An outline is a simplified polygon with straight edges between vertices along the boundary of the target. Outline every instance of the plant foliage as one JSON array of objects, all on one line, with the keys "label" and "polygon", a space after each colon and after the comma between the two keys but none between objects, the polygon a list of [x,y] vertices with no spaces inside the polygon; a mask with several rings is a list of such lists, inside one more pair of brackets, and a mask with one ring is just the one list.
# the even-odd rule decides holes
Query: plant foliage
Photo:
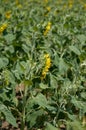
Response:
[{"label": "plant foliage", "polygon": [[10,124],[14,127],[18,127],[17,120],[21,121],[21,130],[24,130],[25,127],[30,130],[36,129],[37,130],[58,130],[62,129],[71,130],[86,130],[86,1],[76,0],[65,0],[67,1],[61,0],[25,0],[4,0],[0,2],[0,123],[6,120]]}]

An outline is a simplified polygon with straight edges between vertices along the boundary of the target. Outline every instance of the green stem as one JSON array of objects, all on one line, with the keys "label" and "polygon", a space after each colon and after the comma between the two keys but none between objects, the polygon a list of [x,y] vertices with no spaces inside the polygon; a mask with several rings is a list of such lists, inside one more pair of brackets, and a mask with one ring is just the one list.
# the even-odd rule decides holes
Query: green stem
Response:
[{"label": "green stem", "polygon": [[24,89],[23,102],[22,115],[21,126],[21,130],[24,130],[25,126],[25,117],[26,119],[25,111],[26,103],[27,91],[27,86],[25,86]]}]

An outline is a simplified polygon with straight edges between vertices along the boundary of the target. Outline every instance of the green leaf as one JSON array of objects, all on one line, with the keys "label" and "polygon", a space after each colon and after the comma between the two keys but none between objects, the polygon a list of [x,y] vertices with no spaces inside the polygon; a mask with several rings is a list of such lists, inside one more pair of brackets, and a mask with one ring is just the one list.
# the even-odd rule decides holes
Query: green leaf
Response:
[{"label": "green leaf", "polygon": [[86,40],[86,36],[83,34],[79,35],[77,35],[78,40],[82,43],[80,44],[84,44]]},{"label": "green leaf", "polygon": [[59,70],[60,74],[63,74],[67,71],[68,67],[67,63],[65,62],[63,58],[60,58],[59,61]]},{"label": "green leaf", "polygon": [[52,125],[53,124],[48,123],[47,124],[45,130],[60,130]]},{"label": "green leaf", "polygon": [[75,54],[80,55],[81,54],[79,50],[79,49],[72,45],[70,47],[69,45],[69,49],[75,53]]},{"label": "green leaf", "polygon": [[48,88],[47,84],[40,83],[39,85],[41,89],[47,89]]},{"label": "green leaf", "polygon": [[30,127],[31,127],[36,124],[36,121],[37,117],[38,117],[44,114],[44,111],[42,110],[37,110],[39,111],[34,111],[33,113],[28,115],[27,120],[28,121],[30,122]]},{"label": "green leaf", "polygon": [[76,118],[76,116],[74,115],[69,114],[71,113],[67,113],[69,119],[71,120],[75,120]]},{"label": "green leaf", "polygon": [[15,39],[15,35],[11,34],[6,34],[8,35],[4,36],[5,39],[8,43],[9,44]]},{"label": "green leaf", "polygon": [[1,69],[7,66],[9,62],[9,60],[5,57],[1,58],[0,59],[0,69]]},{"label": "green leaf", "polygon": [[84,99],[86,99],[86,92],[81,92],[81,97]]},{"label": "green leaf", "polygon": [[69,122],[71,121],[67,122],[67,130],[84,130],[79,121],[75,121],[75,119],[73,122]]},{"label": "green leaf", "polygon": [[10,83],[14,84],[15,83],[15,79],[13,73],[10,71],[6,69],[6,70],[3,71],[3,74],[4,80]]},{"label": "green leaf", "polygon": [[17,127],[16,119],[14,117],[11,112],[4,104],[0,103],[0,112],[1,112],[5,115],[6,121],[15,127]]},{"label": "green leaf", "polygon": [[57,81],[55,76],[51,74],[50,75],[50,82],[51,88],[56,88],[57,86]]},{"label": "green leaf", "polygon": [[48,104],[48,102],[46,98],[43,94],[39,93],[35,98],[34,96],[35,103],[36,103],[40,106],[44,108],[46,108]]},{"label": "green leaf", "polygon": [[29,52],[29,47],[27,46],[28,45],[22,44],[22,48],[25,52],[26,53],[28,54]]},{"label": "green leaf", "polygon": [[10,46],[5,47],[5,51],[9,51],[11,54],[15,52],[13,51],[15,51],[13,46],[12,45],[8,45]]},{"label": "green leaf", "polygon": [[21,75],[24,73],[24,69],[21,68],[23,68],[20,63],[21,62],[17,62],[15,70],[13,72],[16,78],[19,80],[21,79]]},{"label": "green leaf", "polygon": [[53,61],[56,66],[58,66],[59,62],[59,57],[56,53],[55,56],[54,61]]},{"label": "green leaf", "polygon": [[84,111],[82,112],[85,113],[86,111],[86,103],[83,101],[76,100],[76,98],[74,96],[71,101],[74,105],[75,107],[80,109]]}]

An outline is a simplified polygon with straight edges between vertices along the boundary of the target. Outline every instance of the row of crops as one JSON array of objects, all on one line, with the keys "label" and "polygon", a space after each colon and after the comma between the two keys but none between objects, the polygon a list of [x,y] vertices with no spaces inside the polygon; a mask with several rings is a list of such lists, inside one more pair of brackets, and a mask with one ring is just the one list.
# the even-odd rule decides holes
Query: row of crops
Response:
[{"label": "row of crops", "polygon": [[[86,1],[84,0],[28,0],[0,0],[0,129],[5,130],[86,130]],[[4,126],[6,122],[9,125]]]}]

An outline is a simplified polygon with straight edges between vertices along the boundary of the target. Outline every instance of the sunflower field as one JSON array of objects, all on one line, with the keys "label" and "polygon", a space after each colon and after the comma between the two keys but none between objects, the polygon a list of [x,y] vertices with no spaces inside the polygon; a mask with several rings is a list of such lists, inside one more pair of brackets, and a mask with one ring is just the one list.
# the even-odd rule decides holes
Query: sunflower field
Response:
[{"label": "sunflower field", "polygon": [[86,0],[24,0],[0,0],[0,130],[86,130]]}]

